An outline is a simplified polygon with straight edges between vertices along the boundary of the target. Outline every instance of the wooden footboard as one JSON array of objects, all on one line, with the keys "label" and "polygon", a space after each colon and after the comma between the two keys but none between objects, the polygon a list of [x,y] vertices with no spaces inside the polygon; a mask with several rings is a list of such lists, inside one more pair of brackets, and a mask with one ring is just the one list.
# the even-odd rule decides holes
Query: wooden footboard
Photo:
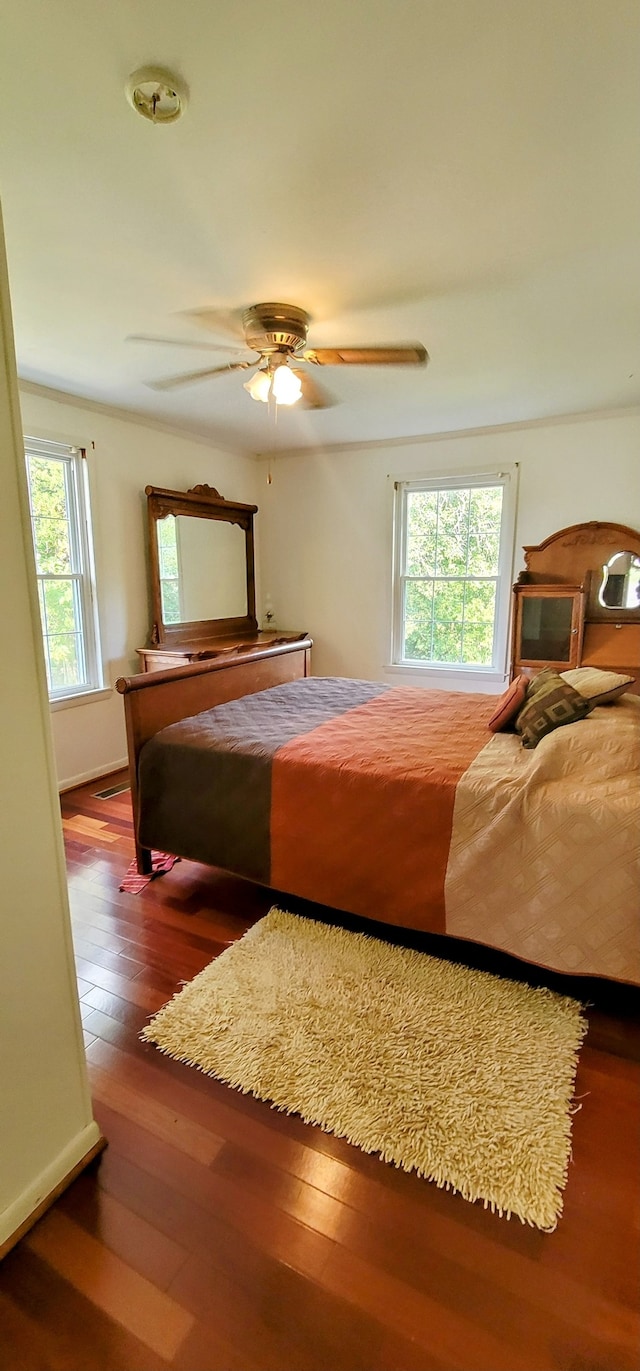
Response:
[{"label": "wooden footboard", "polygon": [[311,640],[307,638],[255,651],[210,659],[189,666],[119,678],[115,686],[124,698],[131,789],[134,818],[137,866],[142,875],[151,872],[151,852],[139,844],[138,761],[143,745],[162,728],[222,703],[309,675]]}]

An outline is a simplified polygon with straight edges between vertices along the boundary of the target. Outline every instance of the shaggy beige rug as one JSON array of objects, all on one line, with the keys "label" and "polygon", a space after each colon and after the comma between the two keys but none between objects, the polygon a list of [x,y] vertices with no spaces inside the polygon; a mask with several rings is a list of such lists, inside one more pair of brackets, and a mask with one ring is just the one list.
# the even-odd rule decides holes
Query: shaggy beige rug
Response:
[{"label": "shaggy beige rug", "polygon": [[576,1000],[534,988],[274,909],[176,995],[141,1033],[166,1053],[332,1133],[385,1160],[508,1215],[550,1232],[560,1216],[570,1154],[571,1104],[578,1052],[587,1025]]}]

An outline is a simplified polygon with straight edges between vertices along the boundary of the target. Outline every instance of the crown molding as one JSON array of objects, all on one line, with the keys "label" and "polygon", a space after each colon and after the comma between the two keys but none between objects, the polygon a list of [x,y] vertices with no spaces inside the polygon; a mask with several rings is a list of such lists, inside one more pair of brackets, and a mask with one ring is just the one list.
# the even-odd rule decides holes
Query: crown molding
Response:
[{"label": "crown molding", "polygon": [[19,391],[41,398],[88,411],[109,418],[116,419],[194,442],[206,446],[226,455],[256,460],[256,453],[245,449],[229,447],[202,431],[171,424],[123,407],[113,406],[69,392],[52,388],[18,377]]},{"label": "crown molding", "polygon": [[267,462],[276,458],[328,455],[422,445],[435,442],[573,424],[581,422],[594,422],[615,418],[640,417],[640,405],[627,407],[565,414],[499,424],[440,431],[421,435],[392,437],[380,439],[311,445],[301,448],[276,449],[254,454],[260,462]]},{"label": "crown molding", "polygon": [[342,443],[318,443],[296,448],[271,449],[259,452],[218,442],[213,436],[200,430],[170,424],[133,410],[108,404],[50,387],[18,377],[19,390],[25,393],[177,437],[189,440],[229,456],[264,462],[283,457],[300,457],[371,451],[389,448],[409,447],[451,440],[573,424],[580,422],[597,422],[611,418],[640,417],[640,405],[593,411],[577,412],[498,424],[472,427],[407,436],[399,436],[377,439],[346,441]]}]

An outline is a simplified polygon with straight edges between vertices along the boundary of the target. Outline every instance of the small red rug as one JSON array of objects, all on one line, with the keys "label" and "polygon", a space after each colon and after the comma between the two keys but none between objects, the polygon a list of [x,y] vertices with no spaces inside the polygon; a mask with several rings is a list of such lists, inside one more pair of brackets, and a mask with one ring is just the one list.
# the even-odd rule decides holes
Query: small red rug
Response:
[{"label": "small red rug", "polygon": [[132,861],[119,887],[119,891],[138,894],[157,876],[169,871],[180,858],[160,851],[153,850],[151,854],[153,871],[149,874],[140,874],[137,869],[136,862]]}]

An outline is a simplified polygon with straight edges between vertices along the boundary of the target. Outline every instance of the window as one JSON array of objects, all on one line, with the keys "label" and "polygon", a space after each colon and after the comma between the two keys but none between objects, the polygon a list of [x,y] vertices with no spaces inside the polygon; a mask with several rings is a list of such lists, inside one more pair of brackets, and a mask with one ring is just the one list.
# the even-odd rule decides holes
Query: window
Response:
[{"label": "window", "polygon": [[465,672],[504,673],[513,541],[515,478],[509,472],[491,475],[429,479],[396,483],[394,634],[394,663],[401,665]]},{"label": "window", "polygon": [[32,528],[49,697],[53,701],[102,687],[95,606],[93,567],[86,464],[83,450],[56,443],[26,438],[25,447]]},{"label": "window", "polygon": [[181,599],[181,580],[179,572],[179,556],[177,519],[171,514],[156,521],[157,542],[162,615],[164,623],[169,624],[180,623],[183,618]]}]

